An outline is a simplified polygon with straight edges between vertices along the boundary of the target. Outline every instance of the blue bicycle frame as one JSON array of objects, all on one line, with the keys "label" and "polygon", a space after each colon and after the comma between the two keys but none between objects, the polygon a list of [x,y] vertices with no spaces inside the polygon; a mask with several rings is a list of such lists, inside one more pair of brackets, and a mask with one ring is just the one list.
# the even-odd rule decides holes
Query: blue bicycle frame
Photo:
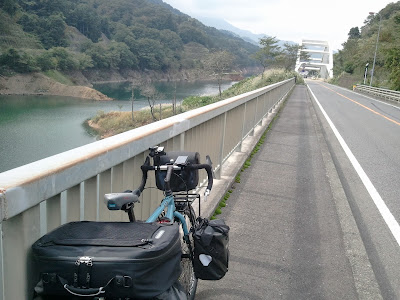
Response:
[{"label": "blue bicycle frame", "polygon": [[173,222],[175,216],[176,217],[180,220],[183,230],[185,236],[189,234],[187,227],[186,221],[183,215],[175,210],[175,203],[173,195],[169,195],[165,197],[160,205],[152,214],[146,221],[146,223],[150,223],[155,222],[162,212],[166,209],[167,209],[166,216],[166,218],[172,222]]}]

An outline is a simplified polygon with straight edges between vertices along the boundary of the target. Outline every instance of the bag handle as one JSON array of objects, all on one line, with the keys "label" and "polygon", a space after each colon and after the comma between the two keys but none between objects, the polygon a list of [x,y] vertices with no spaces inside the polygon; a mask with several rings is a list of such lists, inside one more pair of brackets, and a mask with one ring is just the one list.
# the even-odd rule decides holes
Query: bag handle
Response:
[{"label": "bag handle", "polygon": [[83,289],[74,287],[67,284],[64,284],[63,286],[65,290],[66,290],[71,294],[75,296],[88,297],[92,297],[97,296],[103,293],[105,293],[104,288],[104,287],[97,288],[93,288]]},{"label": "bag handle", "polygon": [[115,279],[113,278],[107,282],[107,283],[104,287],[94,288],[86,288],[84,289],[75,287],[68,284],[67,280],[59,276],[57,276],[60,282],[63,286],[66,291],[75,296],[88,297],[93,297],[105,293],[105,288]]}]

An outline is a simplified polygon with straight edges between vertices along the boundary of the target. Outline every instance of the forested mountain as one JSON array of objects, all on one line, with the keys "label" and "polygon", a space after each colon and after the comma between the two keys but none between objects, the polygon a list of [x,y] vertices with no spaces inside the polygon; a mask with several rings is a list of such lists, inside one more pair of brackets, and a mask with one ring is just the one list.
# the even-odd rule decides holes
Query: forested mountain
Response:
[{"label": "forested mountain", "polygon": [[5,73],[11,70],[18,72],[43,71],[52,69],[65,70],[107,69],[118,70],[128,69],[141,70],[158,70],[163,71],[189,69],[201,67],[203,60],[214,51],[225,50],[233,54],[237,67],[253,66],[255,62],[249,57],[260,48],[234,36],[204,25],[197,20],[182,13],[159,0],[1,0],[0,5],[0,72]]},{"label": "forested mountain", "polygon": [[[369,64],[368,78],[366,83],[369,84],[370,76],[370,72],[372,69],[376,45],[378,45],[376,56],[374,75],[372,84],[376,86],[386,87],[400,91],[400,1],[389,4],[377,14],[369,14],[360,30],[358,27],[351,28],[348,35],[348,39],[343,45],[343,49],[334,55],[334,74],[341,74],[344,72],[351,74],[358,78],[358,82],[362,82],[366,64]],[[377,44],[379,25],[380,25],[379,39]]]}]

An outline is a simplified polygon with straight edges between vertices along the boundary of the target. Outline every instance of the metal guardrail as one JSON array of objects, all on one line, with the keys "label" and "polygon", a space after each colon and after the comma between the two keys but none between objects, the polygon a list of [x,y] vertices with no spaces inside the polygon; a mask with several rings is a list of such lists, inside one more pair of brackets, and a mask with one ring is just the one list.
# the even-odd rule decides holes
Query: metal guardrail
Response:
[{"label": "metal guardrail", "polygon": [[[105,193],[122,191],[136,187],[140,184],[141,176],[140,167],[143,163],[149,147],[156,145],[164,145],[167,151],[176,150],[197,151],[203,155],[209,154],[213,160],[217,179],[220,173],[223,163],[234,151],[240,151],[243,140],[254,133],[254,129],[263,122],[277,102],[281,100],[296,83],[293,78],[169,118],[26,165],[0,174],[0,300],[19,299],[31,299],[33,288],[36,278],[32,278],[34,267],[30,249],[33,242],[46,233],[66,222],[82,220],[113,221],[125,220],[126,216],[121,212],[109,212],[102,200]],[[143,194],[143,201],[135,206],[135,213],[139,219],[147,218],[152,210],[159,205],[162,194],[155,189],[146,189]],[[155,180],[150,176],[148,182],[149,186],[155,186]],[[207,175],[202,173],[203,180]]]},{"label": "metal guardrail", "polygon": [[400,102],[400,92],[382,88],[371,87],[371,86],[357,84],[354,89],[354,90],[359,92],[362,93],[371,95],[382,98],[388,100],[398,102]]}]

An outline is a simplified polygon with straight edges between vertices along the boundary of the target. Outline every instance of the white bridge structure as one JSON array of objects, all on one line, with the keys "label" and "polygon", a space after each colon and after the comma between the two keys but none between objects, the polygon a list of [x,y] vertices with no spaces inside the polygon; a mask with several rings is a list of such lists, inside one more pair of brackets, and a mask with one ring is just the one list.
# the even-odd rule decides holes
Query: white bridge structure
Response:
[{"label": "white bridge structure", "polygon": [[333,54],[328,42],[327,41],[313,40],[302,40],[301,47],[298,53],[297,61],[296,62],[295,71],[301,74],[306,75],[313,70],[317,71],[320,78],[327,79],[333,77]]}]

